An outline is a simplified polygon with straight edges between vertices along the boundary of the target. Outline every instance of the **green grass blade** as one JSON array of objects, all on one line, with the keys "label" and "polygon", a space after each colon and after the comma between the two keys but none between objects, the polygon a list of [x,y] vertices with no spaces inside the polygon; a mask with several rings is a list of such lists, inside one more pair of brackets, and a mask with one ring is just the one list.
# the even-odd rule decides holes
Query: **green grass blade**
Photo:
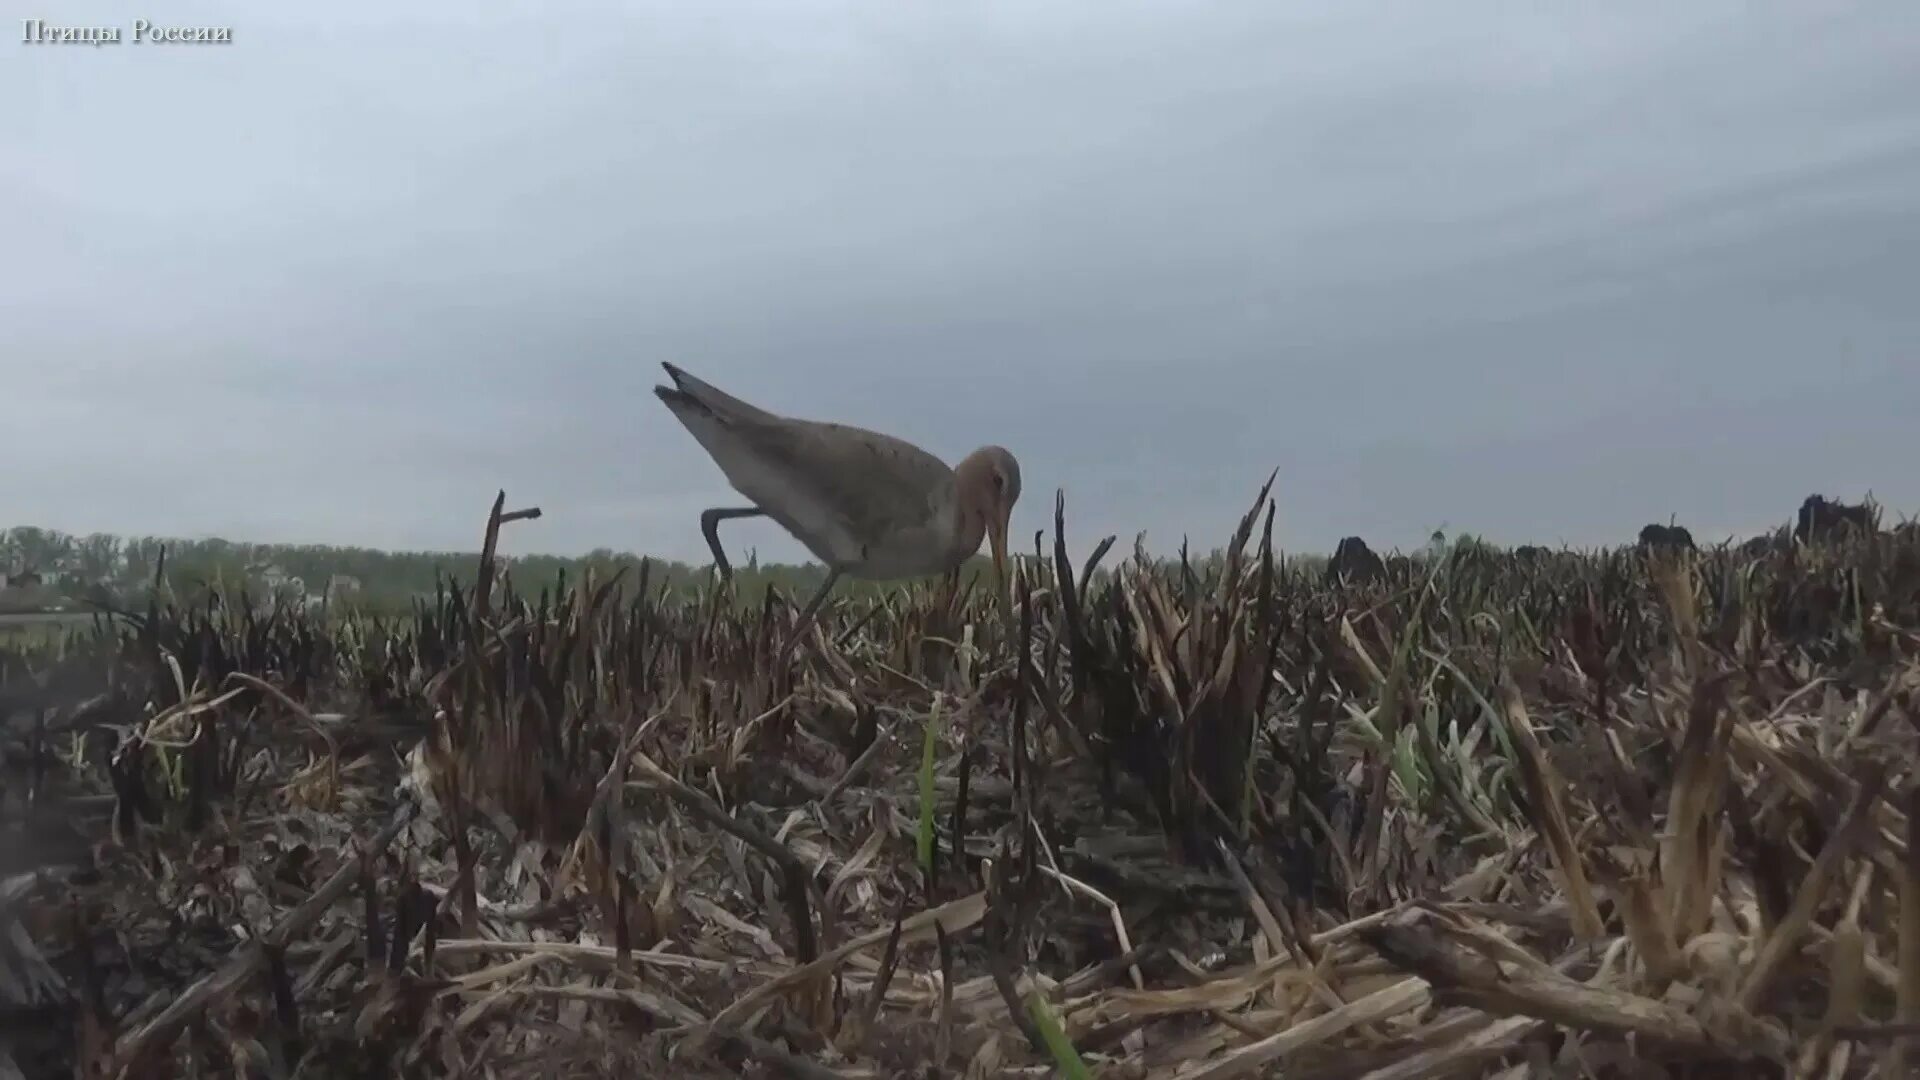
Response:
[{"label": "green grass blade", "polygon": [[1061,1076],[1090,1080],[1091,1075],[1071,1041],[1039,993],[1035,992],[1027,998],[1028,1011],[1052,1054]]},{"label": "green grass blade", "polygon": [[934,787],[936,747],[940,702],[937,694],[924,726],[922,756],[919,771],[919,806],[917,848],[918,858],[923,871],[930,874],[932,870],[934,839]]}]

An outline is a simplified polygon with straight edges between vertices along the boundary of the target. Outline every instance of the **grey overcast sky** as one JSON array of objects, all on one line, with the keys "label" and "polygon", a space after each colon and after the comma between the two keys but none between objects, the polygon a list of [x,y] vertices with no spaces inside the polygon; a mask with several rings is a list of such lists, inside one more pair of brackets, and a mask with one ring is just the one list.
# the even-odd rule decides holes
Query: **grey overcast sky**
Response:
[{"label": "grey overcast sky", "polygon": [[[548,516],[512,530],[511,551],[580,552],[600,545],[704,562],[697,511],[739,499],[650,391],[667,359],[778,412],[876,426],[952,460],[987,441],[1015,450],[1026,480],[1016,535],[1049,525],[1055,489],[1066,489],[1071,540],[1218,545],[1273,467],[1287,547],[1327,551],[1342,534],[1409,548],[1441,525],[1512,543],[1615,543],[1674,513],[1700,536],[1743,535],[1785,520],[1810,491],[1920,512],[1920,5],[1717,2],[1503,3],[1057,0],[921,4],[758,0],[229,3],[8,4],[0,74],[0,526],[470,550],[496,487]],[[232,45],[26,46],[20,18],[232,26]],[[736,522],[729,542],[771,559],[802,555],[773,525]]]}]

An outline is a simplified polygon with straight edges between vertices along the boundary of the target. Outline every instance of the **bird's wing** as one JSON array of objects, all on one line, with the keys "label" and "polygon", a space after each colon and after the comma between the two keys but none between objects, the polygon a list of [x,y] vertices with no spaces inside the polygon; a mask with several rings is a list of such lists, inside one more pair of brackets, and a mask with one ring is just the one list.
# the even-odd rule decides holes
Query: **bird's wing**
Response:
[{"label": "bird's wing", "polygon": [[797,484],[844,521],[863,542],[873,543],[900,528],[927,526],[938,502],[935,498],[953,483],[952,470],[937,457],[901,439],[846,425],[781,418],[773,422],[747,422],[731,425],[768,461],[790,475]]},{"label": "bird's wing", "polygon": [[[928,526],[941,498],[952,489],[953,473],[943,461],[904,440],[857,427],[781,416],[730,396],[670,363],[662,363],[676,387],[656,387],[655,393],[696,436],[738,486],[750,472],[763,468],[780,477],[779,483],[843,524],[856,543],[875,544],[897,530]],[[768,496],[740,489],[758,501]]]}]

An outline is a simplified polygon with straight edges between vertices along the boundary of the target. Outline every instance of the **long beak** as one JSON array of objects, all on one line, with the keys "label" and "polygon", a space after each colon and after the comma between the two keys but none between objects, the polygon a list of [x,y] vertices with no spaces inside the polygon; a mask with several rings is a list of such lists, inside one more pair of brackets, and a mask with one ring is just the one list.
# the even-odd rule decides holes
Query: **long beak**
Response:
[{"label": "long beak", "polygon": [[1006,535],[1010,508],[1003,508],[993,517],[989,519],[989,535],[995,571],[1004,590],[1006,579]]}]

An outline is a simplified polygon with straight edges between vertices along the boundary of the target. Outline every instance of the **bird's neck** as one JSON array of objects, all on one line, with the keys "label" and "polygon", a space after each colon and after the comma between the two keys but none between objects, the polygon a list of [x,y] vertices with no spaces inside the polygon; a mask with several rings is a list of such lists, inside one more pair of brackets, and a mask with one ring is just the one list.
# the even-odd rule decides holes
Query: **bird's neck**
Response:
[{"label": "bird's neck", "polygon": [[957,523],[954,535],[952,557],[956,565],[963,563],[978,552],[986,531],[986,516],[984,512],[969,508],[964,502],[956,507]]},{"label": "bird's neck", "polygon": [[950,544],[947,554],[951,564],[958,566],[977,553],[985,535],[987,524],[987,513],[977,497],[971,497],[965,474],[958,477],[952,491]]}]

